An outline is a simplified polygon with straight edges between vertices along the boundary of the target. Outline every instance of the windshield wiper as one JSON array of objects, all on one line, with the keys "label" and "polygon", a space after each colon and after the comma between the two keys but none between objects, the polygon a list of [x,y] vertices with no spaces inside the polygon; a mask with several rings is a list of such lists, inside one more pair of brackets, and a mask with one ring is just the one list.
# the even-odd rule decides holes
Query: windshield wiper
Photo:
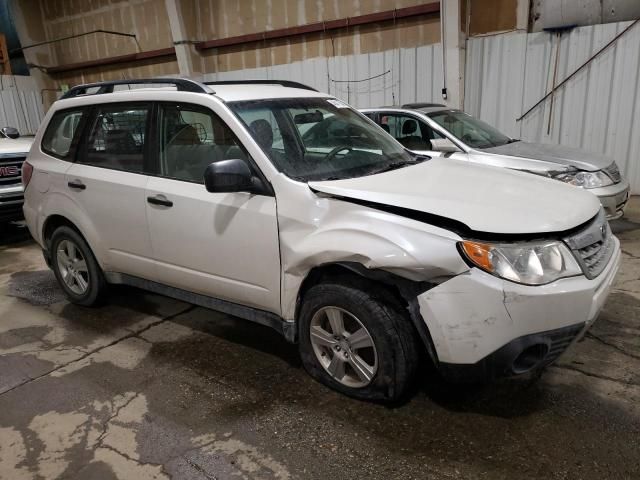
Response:
[{"label": "windshield wiper", "polygon": [[391,163],[387,165],[381,169],[372,171],[370,174],[376,174],[386,172],[404,167],[410,165],[415,165],[429,159],[429,157],[418,156],[411,160],[405,160]]}]

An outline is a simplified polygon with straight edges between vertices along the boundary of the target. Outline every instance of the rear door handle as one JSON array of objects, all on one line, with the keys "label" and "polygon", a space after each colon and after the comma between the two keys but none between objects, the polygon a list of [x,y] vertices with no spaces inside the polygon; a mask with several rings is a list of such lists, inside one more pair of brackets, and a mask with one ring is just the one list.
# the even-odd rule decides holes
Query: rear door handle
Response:
[{"label": "rear door handle", "polygon": [[147,202],[153,205],[165,206],[166,207],[171,207],[173,206],[173,202],[169,200],[163,195],[159,194],[161,195],[151,196],[147,197]]},{"label": "rear door handle", "polygon": [[84,185],[81,181],[77,180],[72,181],[68,182],[68,187],[73,189],[84,190],[86,189],[86,185]]}]

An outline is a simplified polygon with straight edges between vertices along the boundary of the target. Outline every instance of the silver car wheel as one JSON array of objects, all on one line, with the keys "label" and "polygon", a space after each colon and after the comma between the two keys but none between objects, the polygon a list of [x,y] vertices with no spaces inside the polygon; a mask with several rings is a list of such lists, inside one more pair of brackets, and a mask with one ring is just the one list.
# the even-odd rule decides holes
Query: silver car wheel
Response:
[{"label": "silver car wheel", "polygon": [[361,388],[369,385],[375,376],[378,366],[378,357],[373,339],[368,331],[360,321],[351,313],[338,307],[328,306],[320,309],[315,313],[310,323],[310,340],[317,359],[329,375],[337,381],[346,386],[353,388]]},{"label": "silver car wheel", "polygon": [[66,286],[75,294],[80,295],[84,294],[89,287],[89,274],[86,262],[79,248],[73,241],[65,239],[58,244],[56,255],[58,269],[61,277]]}]

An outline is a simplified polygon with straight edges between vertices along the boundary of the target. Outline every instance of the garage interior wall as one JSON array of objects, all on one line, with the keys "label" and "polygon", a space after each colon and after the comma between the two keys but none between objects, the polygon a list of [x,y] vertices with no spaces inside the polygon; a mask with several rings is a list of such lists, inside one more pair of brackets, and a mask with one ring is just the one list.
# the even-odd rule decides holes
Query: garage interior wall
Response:
[{"label": "garage interior wall", "polygon": [[[439,14],[424,15],[367,25],[349,27],[338,30],[300,35],[289,39],[269,40],[233,46],[196,51],[193,44],[199,41],[222,39],[283,28],[434,3],[424,0],[329,0],[86,0],[13,0],[12,9],[23,46],[99,29],[135,34],[136,38],[97,33],[26,50],[25,55],[43,86],[49,88],[110,79],[133,78],[174,75],[187,73],[197,78],[202,75],[288,64],[310,59],[340,57],[431,45],[440,42]],[[55,67],[130,54],[152,52],[175,48],[188,50],[190,72],[181,71],[174,53],[133,62],[79,69],[51,74],[44,73],[47,67]],[[180,27],[173,30],[168,12],[172,10],[178,12]],[[54,93],[45,93],[45,100],[50,102],[56,98]]]}]

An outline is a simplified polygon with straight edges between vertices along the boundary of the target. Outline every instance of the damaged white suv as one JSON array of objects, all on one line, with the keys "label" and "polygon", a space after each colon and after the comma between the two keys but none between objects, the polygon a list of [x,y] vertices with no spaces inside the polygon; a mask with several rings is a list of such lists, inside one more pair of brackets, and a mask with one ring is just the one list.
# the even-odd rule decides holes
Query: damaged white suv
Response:
[{"label": "damaged white suv", "polygon": [[[50,108],[23,169],[26,223],[71,302],[91,306],[103,300],[109,283],[129,284],[267,325],[298,344],[304,366],[313,377],[343,393],[362,399],[394,400],[406,393],[423,351],[446,378],[481,380],[538,370],[556,359],[599,315],[619,265],[620,251],[596,196],[556,181],[509,170],[412,155],[374,123],[339,100],[293,82],[262,81],[204,84],[184,79],[155,79],[104,83],[75,87]],[[155,88],[127,89],[131,83],[155,84]]]}]

